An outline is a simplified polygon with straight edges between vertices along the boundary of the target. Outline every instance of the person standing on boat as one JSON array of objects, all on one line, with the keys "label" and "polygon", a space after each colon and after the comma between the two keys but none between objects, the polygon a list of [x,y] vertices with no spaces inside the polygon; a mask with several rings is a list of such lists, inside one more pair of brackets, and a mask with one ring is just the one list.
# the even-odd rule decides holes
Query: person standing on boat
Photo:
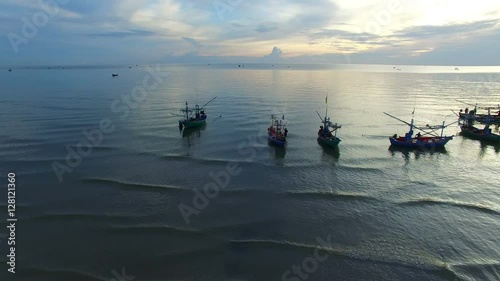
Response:
[{"label": "person standing on boat", "polygon": [[484,134],[486,135],[490,135],[491,133],[491,129],[489,128],[489,124],[486,124],[484,128]]},{"label": "person standing on boat", "polygon": [[405,134],[405,141],[407,141],[411,140],[413,133],[413,129],[411,128],[409,132]]}]

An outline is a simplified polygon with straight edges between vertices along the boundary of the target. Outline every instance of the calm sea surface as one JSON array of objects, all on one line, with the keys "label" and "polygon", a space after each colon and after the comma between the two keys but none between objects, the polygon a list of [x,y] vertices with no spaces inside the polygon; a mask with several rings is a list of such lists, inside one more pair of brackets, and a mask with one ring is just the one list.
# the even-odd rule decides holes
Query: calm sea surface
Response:
[{"label": "calm sea surface", "polygon": [[[49,69],[14,68],[12,72],[0,71],[0,165],[2,177],[0,234],[7,233],[7,173],[14,170],[17,179],[16,276],[8,273],[6,239],[0,243],[0,280],[133,280],[176,280],[500,280],[500,147],[460,137],[457,124],[446,128],[445,135],[457,135],[447,146],[446,151],[410,151],[390,150],[388,136],[406,133],[407,126],[384,115],[384,111],[409,121],[414,107],[416,123],[422,125],[457,121],[452,111],[467,107],[456,100],[483,105],[499,104],[500,100],[500,68],[450,67],[370,66],[204,65],[200,66],[161,66],[160,83],[136,95],[143,101],[126,100],[145,82],[154,85],[146,66]],[[216,100],[207,106],[208,122],[201,129],[179,132],[177,115],[185,102],[203,104],[215,96]],[[327,92],[330,117],[343,126],[337,135],[342,139],[338,151],[321,147],[315,140],[320,121],[315,111],[324,114]],[[285,150],[269,146],[263,135],[273,112],[288,120],[289,142]],[[207,186],[213,187],[218,182],[228,183],[225,187],[212,192],[206,200],[198,194]],[[89,149],[84,132],[93,132],[96,143]],[[61,183],[54,171],[53,164],[64,172]],[[186,221],[179,208],[192,211]],[[105,132],[99,129],[100,121],[112,129]],[[227,177],[228,162],[235,173]],[[76,158],[70,152],[80,151],[84,156]]]}]

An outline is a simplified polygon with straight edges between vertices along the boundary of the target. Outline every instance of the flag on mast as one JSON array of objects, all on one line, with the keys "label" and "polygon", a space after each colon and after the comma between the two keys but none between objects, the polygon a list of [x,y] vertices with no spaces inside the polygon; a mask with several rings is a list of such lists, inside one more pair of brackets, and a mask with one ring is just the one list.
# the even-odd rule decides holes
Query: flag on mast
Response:
[{"label": "flag on mast", "polygon": [[328,95],[327,95],[325,99],[325,103],[327,103]]}]

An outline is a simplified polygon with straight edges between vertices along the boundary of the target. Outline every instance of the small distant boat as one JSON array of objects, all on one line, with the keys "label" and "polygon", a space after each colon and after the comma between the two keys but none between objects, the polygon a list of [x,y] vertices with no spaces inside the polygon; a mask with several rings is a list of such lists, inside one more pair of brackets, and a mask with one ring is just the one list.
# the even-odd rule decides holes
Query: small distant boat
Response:
[{"label": "small distant boat", "polygon": [[468,113],[459,112],[459,119],[464,120],[472,119],[473,120],[484,124],[488,122],[491,124],[500,124],[500,114],[496,115],[480,114],[475,114],[475,112],[471,110],[472,114],[470,112]]},{"label": "small distant boat", "polygon": [[456,66],[455,71],[458,71],[460,69],[457,67]]},{"label": "small distant boat", "polygon": [[117,77],[119,75],[117,74],[112,74],[112,77]]},{"label": "small distant boat", "polygon": [[[476,104],[472,104],[457,100],[462,103],[467,105],[474,106],[474,108],[470,110],[466,107],[465,110],[460,109],[458,114],[459,119],[468,121],[474,121],[485,124],[487,123],[492,124],[500,124],[500,104],[496,106],[490,106],[480,107]],[[478,109],[486,110],[488,112],[481,114],[477,113]],[[491,115],[491,110],[498,110],[496,115]]]},{"label": "small distant boat", "polygon": [[466,137],[473,139],[485,141],[498,142],[500,143],[500,135],[498,134],[492,133],[488,123],[483,129],[480,129],[469,124],[463,124],[460,126],[461,130],[461,134]]},{"label": "small distant boat", "polygon": [[273,114],[271,117],[271,123],[267,130],[268,130],[268,139],[270,143],[281,147],[285,146],[287,143],[286,137],[287,139],[288,130],[286,127],[286,122],[283,114],[282,118],[278,118]]},{"label": "small distant boat", "polygon": [[[444,130],[447,127],[458,122],[458,120],[445,126],[445,122],[441,125],[431,126],[427,124],[425,127],[419,127],[414,125],[413,111],[411,122],[409,123],[390,114],[383,112],[388,116],[406,124],[410,127],[410,131],[403,136],[398,136],[395,134],[389,138],[391,145],[394,146],[415,149],[415,148],[426,149],[440,149],[444,148],[448,141],[452,140],[454,136],[443,136]],[[414,128],[423,132],[424,134],[423,136],[420,132],[413,136],[414,131],[413,130]],[[440,135],[436,131],[440,129],[441,131]]]},{"label": "small distant boat", "polygon": [[12,69],[7,70],[10,72],[12,72]]},{"label": "small distant boat", "polygon": [[[329,117],[328,116],[328,107],[327,105],[324,118],[322,118],[320,114],[316,111],[319,117],[323,124],[320,128],[318,132],[318,136],[317,141],[321,144],[336,148],[340,142],[341,140],[336,136],[337,132],[337,130],[341,128],[341,126],[336,123],[332,124]],[[325,102],[327,104],[328,97],[326,97]]]},{"label": "small distant boat", "polygon": [[186,101],[186,108],[179,110],[184,113],[181,115],[173,114],[175,115],[184,117],[184,119],[179,120],[179,129],[181,130],[184,128],[191,128],[201,126],[205,124],[206,124],[207,115],[203,109],[211,102],[217,97],[214,97],[214,98],[201,107],[200,107],[196,104],[194,108],[194,109],[188,107],[188,102]]}]

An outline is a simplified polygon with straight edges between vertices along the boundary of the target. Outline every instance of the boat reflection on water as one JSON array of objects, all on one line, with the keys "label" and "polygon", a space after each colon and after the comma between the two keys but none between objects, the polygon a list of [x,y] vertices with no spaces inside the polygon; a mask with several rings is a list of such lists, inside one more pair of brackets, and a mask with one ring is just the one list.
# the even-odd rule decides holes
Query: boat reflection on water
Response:
[{"label": "boat reflection on water", "polygon": [[408,148],[397,146],[392,145],[388,147],[390,152],[391,152],[391,156],[395,156],[401,153],[406,161],[410,160],[412,155],[414,155],[414,159],[418,160],[421,156],[426,155],[433,155],[448,154],[448,153],[445,147],[427,148],[423,147],[415,148]]},{"label": "boat reflection on water", "polygon": [[286,149],[285,147],[273,146],[269,146],[269,152],[270,158],[274,158],[276,161],[276,165],[282,166],[284,165],[284,161],[286,154]]},{"label": "boat reflection on water", "polygon": [[326,145],[322,144],[319,140],[318,142],[322,148],[322,154],[321,158],[323,162],[324,161],[331,162],[332,160],[335,162],[337,162],[340,156],[340,152],[338,147],[333,147]]},{"label": "boat reflection on water", "polygon": [[182,135],[183,138],[189,138],[193,136],[200,137],[201,135],[201,131],[204,131],[206,127],[206,123],[202,125],[197,127],[187,128],[181,129],[179,130]]},{"label": "boat reflection on water", "polygon": [[275,152],[275,158],[278,159],[283,159],[285,157],[286,153],[286,149],[282,147],[276,147],[274,148]]},{"label": "boat reflection on water", "polygon": [[486,153],[489,148],[493,148],[496,154],[499,154],[500,152],[500,143],[496,142],[486,141],[480,141],[480,157],[483,157]]},{"label": "boat reflection on water", "polygon": [[205,130],[207,124],[203,124],[203,125],[196,127],[189,128],[185,127],[184,129],[180,129],[179,131],[182,136],[183,140],[185,140],[184,142],[187,147],[192,147],[190,146],[194,144],[194,139],[199,139],[201,136],[201,132]]}]

